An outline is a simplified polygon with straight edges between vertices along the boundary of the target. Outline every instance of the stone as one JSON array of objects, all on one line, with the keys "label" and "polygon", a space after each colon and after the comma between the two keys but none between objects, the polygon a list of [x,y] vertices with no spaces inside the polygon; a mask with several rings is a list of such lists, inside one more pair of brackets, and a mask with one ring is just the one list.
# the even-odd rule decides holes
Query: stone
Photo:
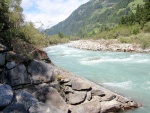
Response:
[{"label": "stone", "polygon": [[105,113],[114,112],[119,112],[121,109],[121,103],[115,100],[111,100],[113,101],[109,101],[101,102],[101,113]]},{"label": "stone", "polygon": [[6,65],[6,68],[10,70],[11,69],[15,67],[16,65],[16,64],[13,60],[12,62],[8,62]]},{"label": "stone", "polygon": [[81,92],[75,91],[74,93],[70,93],[68,94],[68,98],[67,99],[69,104],[74,105],[80,104],[85,101],[86,96],[86,92],[80,91]]},{"label": "stone", "polygon": [[78,105],[74,107],[72,107],[74,108],[70,110],[73,111],[70,113],[100,113],[101,109],[101,103],[97,100],[99,99],[96,98],[92,99],[92,100],[82,104]]},{"label": "stone", "polygon": [[92,95],[90,90],[89,92],[88,90],[86,99],[89,101],[92,99]]},{"label": "stone", "polygon": [[2,113],[28,113],[28,111],[26,110],[24,105],[19,103],[14,103],[12,104],[11,104],[2,111]]},{"label": "stone", "polygon": [[116,100],[122,103],[127,103],[131,100],[125,97],[119,96],[121,97],[117,97],[119,98]]},{"label": "stone", "polygon": [[107,94],[106,96],[102,97],[101,96],[101,101],[110,101],[116,98],[116,95],[112,94]]},{"label": "stone", "polygon": [[8,85],[6,85],[0,84],[0,107],[4,107],[10,104],[13,98],[13,93],[12,88]]},{"label": "stone", "polygon": [[72,84],[70,80],[69,82],[63,84],[66,86],[70,86],[71,88]]},{"label": "stone", "polygon": [[64,113],[64,112],[51,105],[47,106],[47,105],[41,102],[39,102],[39,103],[35,105],[30,107],[29,112],[30,113]]},{"label": "stone", "polygon": [[51,87],[44,87],[46,88],[41,88],[36,91],[38,92],[35,92],[34,96],[40,101],[44,103],[49,106],[51,106],[51,105],[57,108],[58,109],[59,109],[64,112],[67,113],[68,112],[68,108],[66,103],[62,97],[60,95],[57,90]]},{"label": "stone", "polygon": [[57,81],[53,81],[55,82],[50,83],[50,86],[58,90],[62,89],[60,87],[60,83]]},{"label": "stone", "polygon": [[67,86],[66,86],[64,90],[64,91],[66,94],[69,93],[74,93],[74,91],[71,87]]},{"label": "stone", "polygon": [[31,77],[34,84],[40,84],[38,83],[48,82],[52,81],[52,79],[54,75],[53,74],[54,66],[53,66],[49,64],[45,64],[47,63],[40,61],[36,61],[36,60],[32,62],[31,63],[28,67],[28,72],[33,76]]},{"label": "stone", "polygon": [[0,56],[0,66],[3,66],[5,63],[5,54],[1,53]]},{"label": "stone", "polygon": [[98,96],[102,97],[106,95],[105,93],[100,90],[92,90],[91,92],[92,96]]},{"label": "stone", "polygon": [[31,94],[27,92],[22,90],[19,90],[15,92],[15,98],[14,102],[17,103],[24,105],[26,110],[27,110],[31,107],[29,106],[32,106],[38,103],[38,100],[31,95]]},{"label": "stone", "polygon": [[0,45],[0,51],[4,51],[7,50],[7,47],[1,44]]},{"label": "stone", "polygon": [[26,61],[27,61],[29,60],[25,57],[12,52],[7,52],[6,59],[7,62],[15,61],[17,64],[22,63]]},{"label": "stone", "polygon": [[81,91],[86,90],[90,90],[91,88],[92,87],[88,84],[84,83],[84,81],[80,80],[76,81],[72,81],[72,89],[74,90]]},{"label": "stone", "polygon": [[20,65],[16,67],[11,70],[7,71],[2,74],[2,78],[4,83],[9,84],[9,85],[15,87],[13,86],[24,85],[32,83],[31,82],[30,77],[27,72],[26,67],[24,65]]}]

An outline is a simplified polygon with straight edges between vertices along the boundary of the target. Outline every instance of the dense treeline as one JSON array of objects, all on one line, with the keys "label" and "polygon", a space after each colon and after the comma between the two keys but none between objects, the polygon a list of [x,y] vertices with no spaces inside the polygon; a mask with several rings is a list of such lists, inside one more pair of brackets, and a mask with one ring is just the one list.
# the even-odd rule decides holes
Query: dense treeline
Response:
[{"label": "dense treeline", "polygon": [[121,24],[128,25],[132,25],[136,23],[140,24],[143,29],[144,25],[145,24],[150,21],[150,0],[146,0],[144,5],[143,6],[141,5],[137,5],[136,12],[137,13],[132,13],[128,16],[126,16],[122,17],[119,23]]}]

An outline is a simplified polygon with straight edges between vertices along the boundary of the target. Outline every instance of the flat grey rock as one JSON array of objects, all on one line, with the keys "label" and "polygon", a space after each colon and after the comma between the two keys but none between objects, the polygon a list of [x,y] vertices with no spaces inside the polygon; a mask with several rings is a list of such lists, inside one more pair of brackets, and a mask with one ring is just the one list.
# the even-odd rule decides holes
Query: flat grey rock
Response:
[{"label": "flat grey rock", "polygon": [[2,78],[4,83],[11,85],[9,86],[13,86],[24,85],[32,83],[31,82],[30,77],[27,72],[26,67],[24,65],[20,65],[16,67],[11,70],[4,72],[2,76],[4,76]]},{"label": "flat grey rock", "polygon": [[84,82],[84,81],[79,80],[77,81],[72,81],[72,89],[75,90],[79,91],[86,90],[90,90],[91,88],[91,86],[89,84],[85,83]]},{"label": "flat grey rock", "polygon": [[40,84],[38,83],[48,82],[52,81],[52,78],[54,74],[53,75],[54,66],[51,65],[44,62],[38,61],[34,60],[36,61],[31,62],[31,63],[28,67],[28,71],[32,76],[32,80],[34,84]]},{"label": "flat grey rock", "polygon": [[86,96],[86,92],[80,91],[81,92],[76,91],[73,93],[69,93],[68,96],[67,101],[68,99],[68,103],[73,105],[80,104],[85,101]]},{"label": "flat grey rock", "polygon": [[8,85],[6,85],[0,84],[0,107],[4,107],[10,104],[13,98],[13,93],[12,88]]},{"label": "flat grey rock", "polygon": [[111,101],[101,102],[101,113],[105,113],[114,112],[119,112],[121,109],[121,103],[115,100],[113,100]]},{"label": "flat grey rock", "polygon": [[91,92],[92,96],[98,96],[102,97],[106,95],[103,91],[99,90],[92,90]]}]

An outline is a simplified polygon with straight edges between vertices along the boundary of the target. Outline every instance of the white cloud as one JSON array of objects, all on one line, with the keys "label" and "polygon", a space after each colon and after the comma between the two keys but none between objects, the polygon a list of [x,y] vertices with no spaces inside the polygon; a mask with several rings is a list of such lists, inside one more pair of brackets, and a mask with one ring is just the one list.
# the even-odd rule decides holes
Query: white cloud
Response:
[{"label": "white cloud", "polygon": [[36,26],[37,27],[39,27],[41,24],[39,22],[43,23],[44,26],[42,27],[46,28],[51,27],[54,25],[55,25],[61,21],[62,21],[67,18],[70,14],[82,4],[87,2],[90,0],[22,0],[22,2],[21,6],[22,6],[24,10],[25,20],[33,22]]}]

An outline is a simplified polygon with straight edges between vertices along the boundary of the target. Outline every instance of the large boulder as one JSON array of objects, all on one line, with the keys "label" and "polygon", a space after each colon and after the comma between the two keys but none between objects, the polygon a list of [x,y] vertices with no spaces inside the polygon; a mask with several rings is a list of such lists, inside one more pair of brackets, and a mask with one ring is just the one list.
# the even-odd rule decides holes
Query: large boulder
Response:
[{"label": "large boulder", "polygon": [[85,101],[86,96],[86,92],[84,91],[78,91],[80,92],[76,91],[74,93],[70,93],[68,94],[68,98],[67,99],[69,104],[75,105],[80,104]]},{"label": "large boulder", "polygon": [[91,86],[89,84],[85,83],[84,82],[84,81],[79,79],[78,81],[72,81],[72,89],[75,90],[79,91],[86,90],[90,90],[91,88]]},{"label": "large boulder", "polygon": [[58,109],[55,107],[51,105],[49,105],[49,106],[41,102],[39,102],[39,103],[30,107],[29,112],[30,113],[65,113],[59,109]]},{"label": "large boulder", "polygon": [[5,108],[2,112],[3,113],[28,113],[28,111],[26,110],[24,105],[19,103],[13,103],[11,104]]},{"label": "large boulder", "polygon": [[27,72],[26,67],[24,65],[20,65],[16,67],[11,70],[7,71],[2,74],[3,77],[2,78],[4,83],[8,84],[12,86],[24,85],[32,83],[31,82],[30,77]]},{"label": "large boulder", "polygon": [[8,85],[6,85],[0,84],[0,107],[4,107],[10,104],[13,98],[13,93],[12,88]]},{"label": "large boulder", "polygon": [[117,112],[121,110],[121,103],[115,100],[111,100],[113,101],[109,101],[101,102],[101,113],[106,113],[113,112]]},{"label": "large boulder", "polygon": [[1,53],[0,56],[0,66],[3,66],[5,63],[5,54]]},{"label": "large boulder", "polygon": [[54,73],[53,75],[54,66],[51,65],[44,62],[38,61],[34,60],[36,61],[31,62],[31,63],[28,67],[28,72],[31,74],[33,83],[36,84],[42,83],[45,82],[49,82],[53,80]]},{"label": "large boulder", "polygon": [[60,95],[57,90],[51,87],[45,87],[38,89],[37,92],[34,93],[34,96],[40,101],[44,103],[49,106],[51,106],[51,105],[57,108],[58,109],[59,109],[65,113],[69,112],[68,111],[68,108],[66,103],[62,97]]},{"label": "large boulder", "polygon": [[30,107],[36,105],[38,102],[38,100],[34,98],[31,94],[27,92],[22,90],[19,90],[15,92],[15,98],[14,103],[18,103],[24,105],[26,110],[29,110]]}]

